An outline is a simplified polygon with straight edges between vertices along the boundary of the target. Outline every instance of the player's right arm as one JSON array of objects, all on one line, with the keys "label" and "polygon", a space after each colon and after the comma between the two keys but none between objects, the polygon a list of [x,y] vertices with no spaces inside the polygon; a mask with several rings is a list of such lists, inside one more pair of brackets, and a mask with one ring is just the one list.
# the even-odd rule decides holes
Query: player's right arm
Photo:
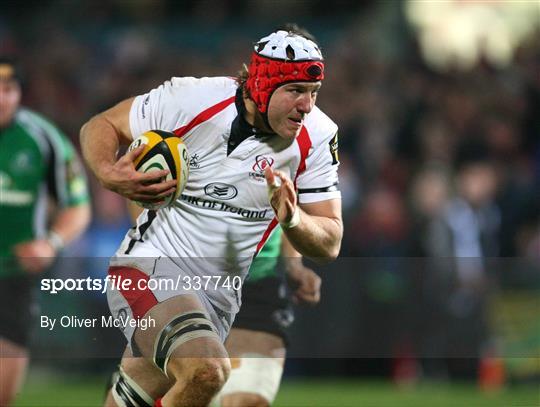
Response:
[{"label": "player's right arm", "polygon": [[86,123],[81,129],[80,135],[81,147],[84,159],[91,170],[103,186],[129,199],[144,202],[156,202],[175,192],[176,181],[157,182],[168,174],[167,170],[142,173],[136,171],[133,162],[143,150],[144,145],[129,152],[117,159],[117,155],[121,145],[128,145],[133,139],[131,132],[129,120],[130,111],[134,98],[130,98],[123,101],[111,108],[95,116]]}]

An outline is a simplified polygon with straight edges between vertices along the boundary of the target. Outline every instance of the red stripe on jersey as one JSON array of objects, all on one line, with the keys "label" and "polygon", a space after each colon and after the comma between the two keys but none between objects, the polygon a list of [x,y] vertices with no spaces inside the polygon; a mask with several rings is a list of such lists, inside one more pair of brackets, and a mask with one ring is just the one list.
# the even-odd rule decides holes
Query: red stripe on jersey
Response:
[{"label": "red stripe on jersey", "polygon": [[264,233],[262,238],[258,244],[256,250],[254,257],[257,256],[257,255],[264,245],[268,239],[273,229],[277,226],[278,222],[277,218],[275,216],[272,220]]},{"label": "red stripe on jersey", "polygon": [[188,132],[196,126],[208,120],[218,113],[223,110],[235,101],[235,96],[233,96],[220,102],[208,108],[200,113],[194,118],[186,125],[179,128],[172,132],[179,137],[182,137]]},{"label": "red stripe on jersey", "polygon": [[[296,174],[294,182],[296,188],[296,180],[299,175],[306,169],[306,159],[312,144],[309,134],[305,126],[303,126],[298,137],[297,136],[296,140],[299,146],[300,152],[300,162]],[[263,236],[256,249],[255,256],[257,255],[267,241],[269,236],[273,229],[277,226],[278,222],[277,218],[274,217],[268,227]]]},{"label": "red stripe on jersey", "polygon": [[148,287],[149,276],[136,268],[119,266],[110,266],[108,273],[111,277],[116,277],[114,284],[114,289],[118,289],[127,301],[132,311],[133,316],[137,319],[141,318],[158,302],[152,291]]},{"label": "red stripe on jersey", "polygon": [[296,182],[299,175],[306,170],[306,159],[312,144],[309,134],[305,126],[302,126],[300,133],[296,139],[300,150],[300,162],[294,180],[294,184],[296,188]]}]

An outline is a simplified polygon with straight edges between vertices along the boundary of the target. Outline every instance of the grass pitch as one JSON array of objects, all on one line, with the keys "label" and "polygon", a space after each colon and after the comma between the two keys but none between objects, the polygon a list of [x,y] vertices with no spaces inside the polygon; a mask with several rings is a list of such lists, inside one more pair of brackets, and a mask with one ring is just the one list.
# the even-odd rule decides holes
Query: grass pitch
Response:
[{"label": "grass pitch", "polygon": [[[495,393],[480,392],[473,384],[461,384],[443,385],[423,384],[400,390],[388,382],[344,379],[311,379],[300,380],[285,379],[274,405],[278,407],[349,407],[424,407],[499,407],[540,407],[540,390],[534,386],[517,386],[507,387]],[[33,372],[29,378],[25,387],[14,405],[18,407],[93,407],[102,405],[106,377],[85,377],[61,376],[43,372]]]}]

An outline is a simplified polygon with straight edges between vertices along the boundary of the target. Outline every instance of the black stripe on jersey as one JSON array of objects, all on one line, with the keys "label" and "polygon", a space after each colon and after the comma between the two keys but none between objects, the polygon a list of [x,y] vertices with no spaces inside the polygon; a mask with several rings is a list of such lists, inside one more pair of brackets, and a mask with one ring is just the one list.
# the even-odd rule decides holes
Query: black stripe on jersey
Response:
[{"label": "black stripe on jersey", "polygon": [[125,252],[124,254],[130,254],[130,252],[133,248],[135,244],[138,241],[134,239],[131,239],[129,243],[128,247]]},{"label": "black stripe on jersey", "polygon": [[149,210],[148,212],[148,216],[147,221],[140,225],[139,230],[140,235],[139,239],[131,239],[127,248],[124,254],[130,254],[130,252],[133,248],[136,242],[142,242],[143,240],[143,236],[147,229],[148,229],[158,213],[154,210]]},{"label": "black stripe on jersey", "polygon": [[50,154],[48,158],[47,167],[47,173],[46,177],[47,181],[47,190],[49,195],[57,202],[59,201],[60,193],[56,180],[56,160],[58,159],[56,155],[57,153],[53,144],[52,140],[45,134],[45,130],[41,129],[43,133],[43,138],[47,144]]},{"label": "black stripe on jersey", "polygon": [[298,194],[305,193],[318,193],[331,192],[338,191],[338,186],[337,188],[338,183],[336,183],[332,185],[327,187],[315,188],[298,189]]},{"label": "black stripe on jersey", "polygon": [[22,126],[24,130],[37,144],[43,156],[46,170],[44,182],[47,190],[47,194],[60,206],[64,206],[65,202],[61,199],[63,195],[60,189],[59,180],[66,174],[58,174],[57,164],[59,159],[63,160],[62,151],[57,151],[58,147],[53,140],[54,137],[50,133],[54,131],[58,132],[51,123],[43,123],[44,119],[40,118],[34,113],[26,109],[22,109],[17,115],[15,120]]}]

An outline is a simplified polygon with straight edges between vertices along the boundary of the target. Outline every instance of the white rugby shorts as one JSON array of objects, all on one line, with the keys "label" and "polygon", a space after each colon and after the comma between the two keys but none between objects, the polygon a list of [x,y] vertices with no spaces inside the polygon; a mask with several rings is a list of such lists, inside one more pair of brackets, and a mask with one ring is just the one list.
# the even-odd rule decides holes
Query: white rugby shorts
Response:
[{"label": "white rugby shorts", "polygon": [[[130,319],[140,320],[155,305],[176,296],[192,294],[197,296],[215,326],[222,341],[226,339],[233,322],[235,314],[224,311],[213,305],[204,289],[198,289],[191,279],[195,277],[181,269],[174,260],[163,256],[161,252],[147,242],[139,242],[129,256],[116,256],[110,259],[108,275],[107,296],[110,311],[113,318],[125,320]],[[136,327],[127,323],[122,329],[130,345]]]}]

